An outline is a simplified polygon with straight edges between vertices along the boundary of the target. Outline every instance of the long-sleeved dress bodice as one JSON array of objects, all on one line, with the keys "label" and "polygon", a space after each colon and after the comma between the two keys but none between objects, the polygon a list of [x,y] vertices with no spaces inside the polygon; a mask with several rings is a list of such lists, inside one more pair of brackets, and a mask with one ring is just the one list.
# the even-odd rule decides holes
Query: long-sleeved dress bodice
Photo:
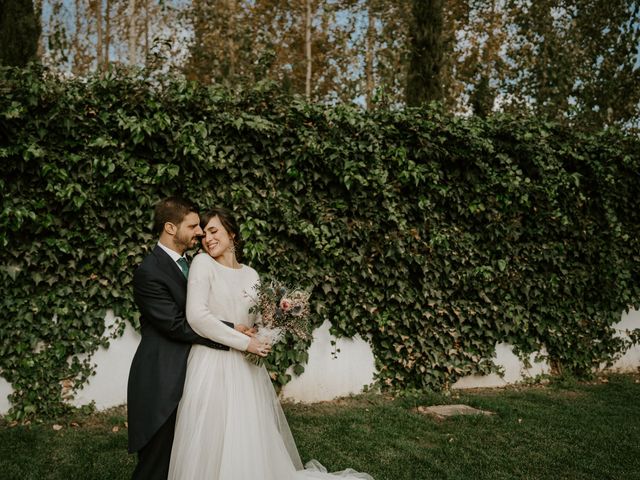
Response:
[{"label": "long-sleeved dress bodice", "polygon": [[245,351],[249,343],[249,337],[233,329],[228,328],[222,321],[226,321],[253,327],[255,315],[250,314],[249,310],[252,305],[251,295],[253,288],[259,281],[259,276],[253,268],[243,265],[237,269],[224,266],[205,253],[200,253],[193,259],[190,270],[188,284],[186,313],[188,322],[196,333],[238,350]]}]

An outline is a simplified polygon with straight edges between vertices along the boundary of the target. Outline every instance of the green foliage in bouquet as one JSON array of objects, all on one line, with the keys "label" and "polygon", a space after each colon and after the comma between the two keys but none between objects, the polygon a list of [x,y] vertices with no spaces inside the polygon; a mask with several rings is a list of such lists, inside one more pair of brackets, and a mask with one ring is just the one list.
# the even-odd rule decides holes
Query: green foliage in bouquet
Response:
[{"label": "green foliage in bouquet", "polygon": [[269,282],[261,282],[255,285],[252,293],[256,304],[250,309],[250,313],[259,314],[255,326],[269,329],[278,328],[291,333],[295,336],[305,340],[310,338],[310,334],[308,322],[310,293],[304,290],[291,288],[276,279]]},{"label": "green foliage in bouquet", "polygon": [[[585,374],[615,358],[627,346],[612,327],[626,308],[640,306],[640,140],[613,129],[590,135],[540,119],[497,116],[488,119],[448,117],[427,109],[364,112],[356,107],[314,105],[280,94],[277,86],[265,83],[239,92],[167,78],[148,79],[115,71],[101,77],[64,81],[43,70],[0,70],[0,246],[0,375],[13,385],[11,418],[22,419],[59,415],[69,408],[61,396],[85,384],[92,372],[91,354],[123,330],[125,320],[139,325],[130,285],[134,269],[156,241],[151,232],[152,204],[165,195],[182,194],[205,206],[222,205],[237,211],[245,241],[244,260],[262,274],[312,290],[310,306],[313,327],[329,319],[335,334],[350,337],[358,333],[372,342],[381,386],[392,389],[441,389],[467,374],[493,372],[492,358],[497,342],[510,342],[523,357],[541,349],[557,371]],[[276,346],[267,363],[277,387],[291,379],[286,369],[303,372],[309,342],[292,336]],[[119,319],[113,332],[103,332],[105,311],[111,307]]]},{"label": "green foliage in bouquet", "polygon": [[[310,310],[309,300],[310,292],[289,287],[278,280],[272,280],[268,282],[262,281],[256,284],[248,295],[252,297],[255,303],[250,309],[250,313],[254,313],[256,320],[254,327],[257,331],[255,337],[273,346],[286,337],[300,341],[306,341],[311,340],[311,335],[309,318]],[[263,365],[263,359],[246,351],[245,356],[257,365]]]}]

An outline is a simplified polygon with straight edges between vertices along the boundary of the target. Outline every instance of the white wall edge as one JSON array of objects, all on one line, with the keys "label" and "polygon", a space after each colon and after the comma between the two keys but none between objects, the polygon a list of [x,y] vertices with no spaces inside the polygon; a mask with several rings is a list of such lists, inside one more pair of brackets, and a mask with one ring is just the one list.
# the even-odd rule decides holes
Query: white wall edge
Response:
[{"label": "white wall edge", "polygon": [[[297,377],[290,371],[293,378],[282,390],[281,399],[298,402],[313,402],[330,400],[347,395],[361,393],[365,387],[372,384],[376,373],[375,361],[370,344],[358,335],[352,339],[336,338],[330,334],[330,323],[326,321],[313,332],[313,341],[308,351],[309,359],[303,374]],[[140,336],[127,321],[123,336],[110,340],[109,349],[100,347],[91,360],[96,365],[95,374],[70,402],[74,405],[81,406],[94,402],[97,409],[101,410],[125,404],[129,368],[139,342]],[[493,361],[503,369],[503,377],[496,374],[467,376],[457,381],[452,387],[456,389],[506,386],[549,372],[549,366],[543,362],[535,362],[536,353],[529,357],[531,366],[527,368],[513,352],[512,347],[505,343],[498,343]],[[638,371],[640,367],[640,345],[635,345],[616,361],[609,371],[620,372]],[[640,311],[633,310],[622,315],[619,323],[615,325],[618,335],[626,337],[626,331],[640,328]],[[7,397],[13,391],[11,385],[0,376],[0,414],[6,414],[11,407]],[[104,337],[111,337],[117,320],[109,310],[105,317]]]}]

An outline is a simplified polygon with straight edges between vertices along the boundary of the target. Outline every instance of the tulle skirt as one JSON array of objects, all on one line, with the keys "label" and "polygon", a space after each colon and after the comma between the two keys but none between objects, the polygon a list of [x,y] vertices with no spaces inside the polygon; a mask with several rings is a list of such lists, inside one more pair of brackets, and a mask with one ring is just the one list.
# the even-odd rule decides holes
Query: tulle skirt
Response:
[{"label": "tulle skirt", "polygon": [[309,462],[304,470],[285,417],[267,372],[264,366],[256,366],[246,360],[243,353],[235,350],[225,351],[194,345],[189,356],[184,392],[178,408],[176,426],[169,471],[169,480],[254,480],[361,479],[374,480],[369,475],[349,470],[330,474],[316,461]]}]

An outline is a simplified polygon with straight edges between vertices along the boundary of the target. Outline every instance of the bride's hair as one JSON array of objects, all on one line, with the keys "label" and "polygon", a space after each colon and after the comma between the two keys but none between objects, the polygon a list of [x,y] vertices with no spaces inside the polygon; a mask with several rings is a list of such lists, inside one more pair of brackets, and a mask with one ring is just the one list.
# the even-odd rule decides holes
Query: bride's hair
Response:
[{"label": "bride's hair", "polygon": [[239,226],[232,211],[222,207],[213,207],[200,216],[200,227],[204,230],[209,221],[217,215],[220,220],[220,222],[228,233],[233,236],[233,240],[236,258],[239,263],[242,258],[242,251],[243,243]]}]

